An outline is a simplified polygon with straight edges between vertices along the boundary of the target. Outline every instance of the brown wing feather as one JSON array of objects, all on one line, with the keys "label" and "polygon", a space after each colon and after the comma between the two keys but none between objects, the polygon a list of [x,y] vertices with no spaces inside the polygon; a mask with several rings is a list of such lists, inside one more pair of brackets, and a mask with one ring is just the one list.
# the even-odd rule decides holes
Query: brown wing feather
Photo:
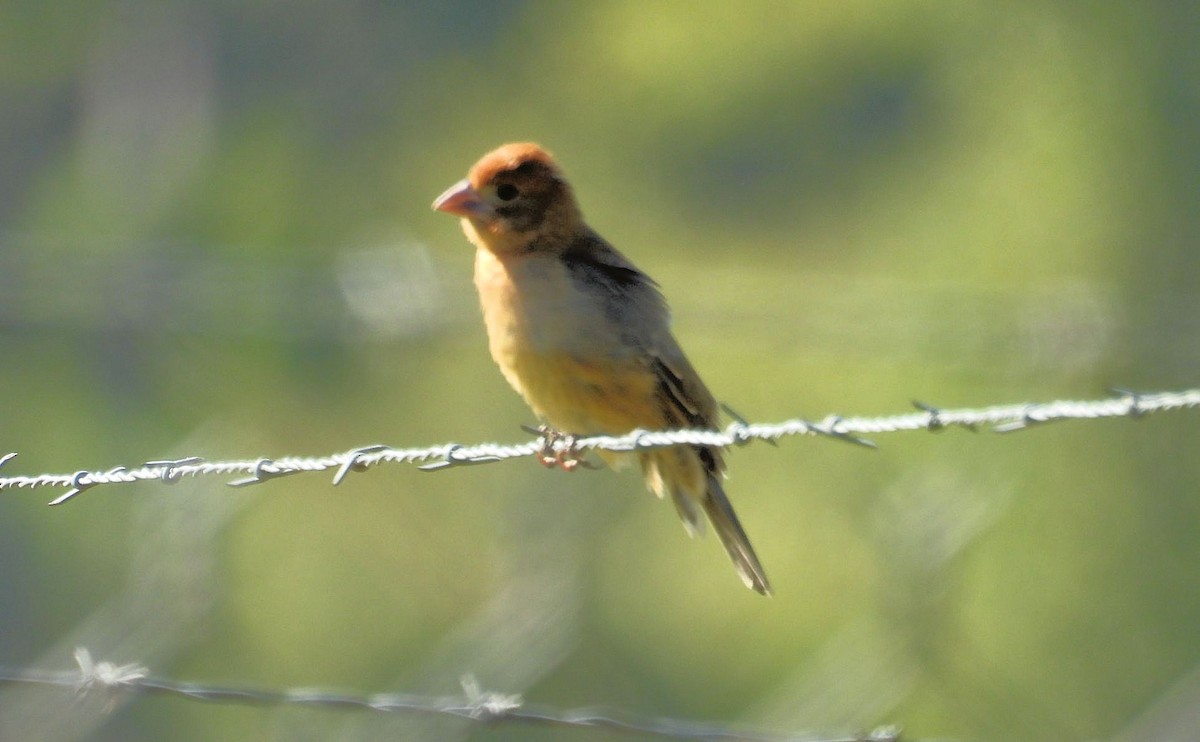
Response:
[{"label": "brown wing feather", "polygon": [[[720,449],[706,446],[680,447],[652,453],[642,459],[650,484],[669,490],[676,507],[690,534],[698,533],[702,524],[697,506],[703,509],[745,584],[763,595],[771,594],[770,584],[752,546],[721,485],[724,469]],[[671,359],[661,356],[652,358],[658,382],[658,397],[666,418],[673,427],[713,428],[716,424],[717,403],[672,339]]]}]

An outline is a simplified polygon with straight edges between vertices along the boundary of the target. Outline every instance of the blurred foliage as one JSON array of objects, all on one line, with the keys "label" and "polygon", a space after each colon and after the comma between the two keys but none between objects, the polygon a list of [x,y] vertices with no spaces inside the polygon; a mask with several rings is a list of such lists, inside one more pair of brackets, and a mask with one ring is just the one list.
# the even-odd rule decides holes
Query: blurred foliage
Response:
[{"label": "blurred foliage", "polygon": [[[749,419],[895,412],[913,398],[950,406],[1097,395],[1109,383],[1150,390],[1194,386],[1199,362],[1200,200],[1200,11],[1186,2],[1015,3],[833,2],[307,4],[257,3],[9,3],[0,8],[0,296],[4,449],[22,453],[9,471],[70,471],[179,455],[225,458],[322,453],[380,440],[396,445],[519,439],[531,416],[490,365],[470,283],[471,252],[456,225],[427,205],[483,152],[506,140],[537,139],[560,156],[592,224],[659,280],[673,305],[679,337],[716,393]],[[1008,436],[888,437],[877,454],[813,439],[733,451],[729,490],[779,594],[769,601],[743,591],[715,541],[691,542],[630,474],[543,472],[533,461],[428,474],[395,468],[352,477],[339,489],[297,478],[239,491],[210,485],[113,489],[48,512],[37,493],[7,492],[0,513],[0,664],[65,666],[73,641],[104,658],[187,679],[450,693],[467,671],[486,687],[565,707],[592,705],[790,730],[846,730],[897,721],[911,738],[1064,740],[1114,737],[1172,722],[1155,703],[1200,660],[1200,508],[1193,416],[1064,425]],[[608,735],[203,706],[143,698],[83,735],[90,739],[341,738],[608,739]],[[67,740],[58,708],[38,711],[35,696],[0,693],[0,737]],[[99,606],[150,606],[102,615]]]}]

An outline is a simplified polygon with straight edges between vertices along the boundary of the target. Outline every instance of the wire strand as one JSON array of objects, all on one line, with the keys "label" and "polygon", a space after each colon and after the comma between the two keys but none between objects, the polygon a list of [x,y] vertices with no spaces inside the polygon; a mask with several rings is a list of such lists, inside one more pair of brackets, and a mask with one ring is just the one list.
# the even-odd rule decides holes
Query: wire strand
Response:
[{"label": "wire strand", "polygon": [[[151,481],[171,484],[185,477],[245,475],[228,482],[230,486],[243,487],[294,474],[334,471],[333,485],[341,483],[351,472],[361,472],[381,464],[403,463],[418,464],[423,471],[436,471],[452,467],[483,464],[538,455],[545,463],[570,463],[576,454],[599,449],[622,453],[685,444],[725,447],[801,435],[823,436],[873,448],[876,444],[864,437],[904,431],[938,431],[953,427],[1009,433],[1059,420],[1088,420],[1116,417],[1138,418],[1151,413],[1200,407],[1200,388],[1181,391],[1145,393],[1114,389],[1112,396],[1098,400],[1008,404],[981,408],[942,409],[922,402],[913,402],[919,411],[895,415],[871,417],[829,415],[817,422],[798,418],[776,423],[749,423],[737,420],[722,430],[633,431],[621,436],[569,435],[542,428],[534,440],[515,444],[484,443],[469,445],[448,443],[420,448],[398,448],[376,444],[316,457],[293,456],[212,462],[199,457],[150,461],[133,468],[118,466],[105,470],[79,470],[74,473],[0,477],[0,489],[62,487],[69,489],[48,504],[59,505],[98,485]],[[15,452],[0,456],[0,468],[12,461]]]},{"label": "wire strand", "polygon": [[106,710],[112,710],[123,694],[162,695],[200,702],[262,706],[295,706],[390,713],[414,713],[439,715],[483,723],[520,723],[550,726],[603,728],[612,731],[668,738],[717,741],[728,740],[834,742],[899,742],[901,730],[894,726],[882,726],[866,734],[824,735],[775,733],[661,717],[645,717],[592,707],[564,709],[526,703],[521,696],[483,690],[472,675],[462,677],[462,696],[438,696],[402,693],[354,694],[307,688],[273,690],[241,686],[211,685],[154,677],[142,665],[95,661],[85,647],[75,649],[76,669],[61,671],[0,669],[0,684],[24,684],[68,689],[80,695],[100,695]]}]

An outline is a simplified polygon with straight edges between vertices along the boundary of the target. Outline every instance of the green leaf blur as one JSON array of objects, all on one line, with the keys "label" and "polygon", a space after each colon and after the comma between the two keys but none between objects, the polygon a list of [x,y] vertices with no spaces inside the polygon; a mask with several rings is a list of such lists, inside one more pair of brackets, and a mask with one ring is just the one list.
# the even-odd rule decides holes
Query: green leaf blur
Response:
[{"label": "green leaf blur", "polygon": [[[553,151],[571,178],[590,223],[660,282],[674,310],[676,333],[716,395],[751,420],[901,412],[912,399],[950,407],[1102,395],[1110,385],[1149,390],[1195,387],[1200,361],[1200,54],[1200,11],[1188,3],[687,2],[349,4],[211,3],[11,3],[0,10],[0,316],[3,451],[21,452],[4,473],[92,469],[192,454],[214,459],[319,454],[380,441],[396,446],[525,439],[530,414],[491,364],[471,282],[472,252],[456,224],[428,204],[486,150],[508,140],[536,140]],[[778,593],[765,600],[743,589],[714,538],[693,542],[629,472],[554,473],[529,460],[427,474],[397,466],[351,475],[337,490],[318,478],[283,479],[241,491],[207,481],[101,489],[51,511],[44,492],[6,491],[0,504],[0,665],[64,668],[76,643],[103,660],[146,663],[156,674],[197,681],[452,694],[469,672],[486,688],[563,708],[594,706],[793,732],[838,733],[897,722],[911,739],[1002,740],[1148,739],[1182,721],[1200,654],[1200,461],[1190,453],[1200,421],[1188,412],[1138,421],[1065,423],[1011,435],[889,436],[878,452],[807,438],[731,451],[729,492]],[[86,739],[612,739],[608,733],[201,705],[144,696],[86,727]],[[0,739],[70,739],[68,713],[27,690],[0,698]]]}]

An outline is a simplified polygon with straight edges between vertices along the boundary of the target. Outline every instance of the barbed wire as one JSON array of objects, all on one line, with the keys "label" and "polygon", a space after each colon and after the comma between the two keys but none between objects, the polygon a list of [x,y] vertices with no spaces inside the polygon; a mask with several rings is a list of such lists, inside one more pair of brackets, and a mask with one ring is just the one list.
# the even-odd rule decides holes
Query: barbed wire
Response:
[{"label": "barbed wire", "polygon": [[[135,469],[119,466],[104,470],[80,470],[70,474],[0,477],[0,490],[18,488],[67,487],[68,491],[48,503],[57,506],[98,485],[156,480],[169,485],[184,477],[248,475],[228,482],[230,486],[243,487],[298,473],[334,471],[332,484],[340,484],[350,472],[360,472],[384,463],[414,463],[423,471],[436,471],[452,467],[484,464],[536,455],[547,465],[557,463],[569,468],[577,455],[594,450],[628,452],[687,444],[727,447],[757,440],[775,442],[781,438],[800,435],[823,436],[873,448],[876,444],[862,436],[908,431],[940,431],[952,427],[1008,433],[1059,420],[1085,420],[1114,417],[1138,418],[1149,413],[1200,407],[1200,388],[1173,392],[1140,393],[1117,388],[1110,397],[1098,400],[1008,404],[981,408],[944,409],[916,401],[917,412],[875,417],[829,415],[817,422],[798,418],[776,423],[749,423],[739,418],[722,430],[633,431],[622,436],[569,435],[543,428],[526,430],[539,434],[537,439],[517,444],[486,443],[470,445],[448,443],[420,448],[396,448],[378,443],[324,456],[269,458],[212,462],[198,457],[148,461]],[[0,468],[13,460],[17,453],[0,456]]]},{"label": "barbed wire", "polygon": [[599,728],[631,734],[693,740],[752,740],[758,742],[804,741],[809,742],[900,742],[900,727],[883,725],[867,733],[831,736],[775,733],[661,717],[643,717],[591,707],[565,710],[526,703],[520,694],[503,694],[482,689],[474,675],[461,678],[462,696],[438,696],[402,693],[350,694],[310,688],[269,689],[201,684],[151,676],[145,666],[94,660],[89,650],[79,647],[73,652],[78,668],[61,671],[0,669],[0,684],[25,684],[68,689],[81,696],[90,694],[100,698],[106,711],[113,710],[124,694],[164,695],[191,701],[262,706],[296,706],[391,713],[433,714],[489,724],[506,722],[568,727]]}]

